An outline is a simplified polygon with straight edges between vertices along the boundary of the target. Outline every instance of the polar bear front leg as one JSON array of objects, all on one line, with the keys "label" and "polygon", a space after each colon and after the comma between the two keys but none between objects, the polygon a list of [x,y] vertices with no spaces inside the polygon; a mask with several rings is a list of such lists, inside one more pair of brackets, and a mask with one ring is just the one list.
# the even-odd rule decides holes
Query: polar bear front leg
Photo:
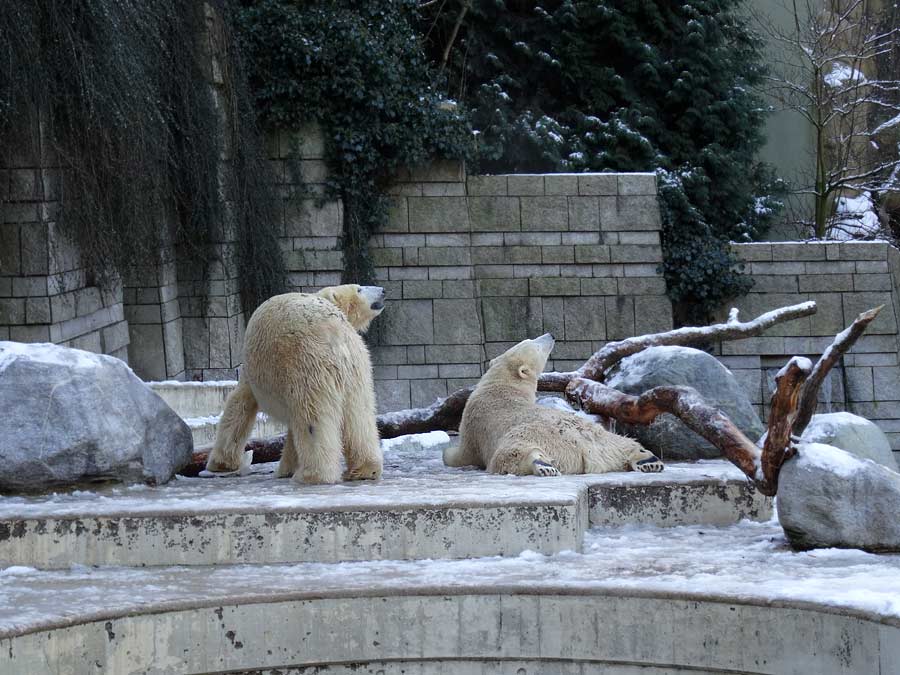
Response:
[{"label": "polar bear front leg", "polygon": [[658,457],[644,448],[640,448],[632,453],[628,460],[628,464],[633,471],[657,473],[664,470],[664,465]]},{"label": "polar bear front leg", "polygon": [[297,450],[294,444],[291,430],[289,429],[285,437],[284,444],[281,457],[275,473],[275,478],[285,478],[293,476],[298,467],[298,461]]},{"label": "polar bear front leg", "polygon": [[341,453],[342,449],[340,423],[340,418],[326,414],[313,421],[302,419],[291,425],[298,462],[298,466],[293,475],[295,481],[305,484],[331,484],[341,482]]}]

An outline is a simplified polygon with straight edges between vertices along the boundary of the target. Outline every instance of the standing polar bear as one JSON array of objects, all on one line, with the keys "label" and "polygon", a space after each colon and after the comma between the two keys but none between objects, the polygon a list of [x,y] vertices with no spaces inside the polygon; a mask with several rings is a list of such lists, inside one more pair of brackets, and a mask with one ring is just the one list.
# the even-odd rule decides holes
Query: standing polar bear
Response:
[{"label": "standing polar bear", "polygon": [[446,449],[443,458],[447,466],[477,465],[493,473],[522,475],[555,476],[563,474],[603,473],[630,469],[645,472],[657,472],[663,469],[663,463],[635,440],[606,431],[602,426],[574,414],[539,406],[535,402],[538,377],[543,370],[554,344],[552,335],[546,334],[534,340],[525,340],[492,361],[489,369],[479,382],[465,406],[460,427],[460,444]]},{"label": "standing polar bear", "polygon": [[382,460],[375,414],[375,401],[370,354],[360,335],[384,309],[383,288],[351,284],[324,288],[316,294],[289,293],[272,297],[257,308],[246,327],[245,358],[237,388],[228,397],[206,468],[213,473],[239,469],[245,444],[260,409],[289,427],[276,475],[307,483],[335,483],[341,480],[341,453],[346,461],[345,480],[378,479],[382,473]]}]

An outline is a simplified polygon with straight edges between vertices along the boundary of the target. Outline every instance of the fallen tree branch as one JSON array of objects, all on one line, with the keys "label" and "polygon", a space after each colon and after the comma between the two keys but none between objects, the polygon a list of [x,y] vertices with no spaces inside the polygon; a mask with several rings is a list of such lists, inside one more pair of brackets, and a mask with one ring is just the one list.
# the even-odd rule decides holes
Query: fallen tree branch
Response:
[{"label": "fallen tree branch", "polygon": [[[248,441],[244,451],[253,451],[253,463],[266,463],[280,460],[284,444],[284,434],[266,439]],[[209,452],[208,448],[194,453],[191,462],[177,473],[184,476],[196,476],[205,469]]]},{"label": "fallen tree branch", "polygon": [[738,321],[736,312],[732,311],[727,322],[703,327],[685,327],[666,332],[633,337],[619,341],[607,343],[590,358],[578,372],[581,377],[601,382],[605,380],[605,373],[614,365],[624,358],[654,346],[683,346],[707,342],[742,339],[757,336],[774,325],[814,314],[817,308],[814,300],[795,305],[779,308],[761,315],[751,321],[742,323]]},{"label": "fallen tree branch", "polygon": [[797,417],[793,424],[792,433],[796,436],[800,437],[808,425],[817,408],[819,388],[827,375],[838,361],[853,345],[865,331],[870,323],[875,319],[883,308],[882,305],[860,314],[849,327],[837,335],[832,343],[822,355],[813,368],[800,393],[800,399]]},{"label": "fallen tree branch", "polygon": [[446,398],[438,400],[428,408],[414,409],[382,414],[377,416],[377,424],[381,439],[391,438],[406,434],[421,433],[437,430],[452,431],[458,430],[464,407],[475,386],[470,386],[455,392]]},{"label": "fallen tree branch", "polygon": [[570,401],[578,404],[587,412],[613,418],[624,423],[648,425],[660,415],[668,413],[677,417],[689,428],[710,442],[749,477],[763,494],[774,494],[774,486],[767,485],[759,473],[761,453],[757,445],[742,433],[730,419],[719,410],[705,401],[695,389],[682,386],[663,386],[652,389],[637,397],[622,393],[604,384],[581,377],[573,380],[567,389],[566,394]]},{"label": "fallen tree branch", "polygon": [[[771,493],[765,493],[774,495],[777,490],[778,478],[783,463],[792,456],[795,450],[792,444],[791,431],[798,412],[798,403],[800,399],[801,389],[812,371],[812,363],[808,358],[795,356],[775,375],[776,390],[772,398],[767,432],[763,447],[761,461],[761,477],[766,487],[771,486]],[[756,477],[758,486],[760,476]]]}]

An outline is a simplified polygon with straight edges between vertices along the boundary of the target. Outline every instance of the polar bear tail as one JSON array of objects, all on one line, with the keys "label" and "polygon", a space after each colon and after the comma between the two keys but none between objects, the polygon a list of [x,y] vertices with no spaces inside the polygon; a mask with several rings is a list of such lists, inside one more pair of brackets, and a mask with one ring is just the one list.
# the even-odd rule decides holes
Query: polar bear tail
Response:
[{"label": "polar bear tail", "polygon": [[206,469],[211,472],[220,472],[235,471],[240,468],[245,444],[255,422],[258,409],[258,404],[249,385],[242,381],[228,397],[225,404],[225,408],[218,424],[215,442],[208,459]]}]

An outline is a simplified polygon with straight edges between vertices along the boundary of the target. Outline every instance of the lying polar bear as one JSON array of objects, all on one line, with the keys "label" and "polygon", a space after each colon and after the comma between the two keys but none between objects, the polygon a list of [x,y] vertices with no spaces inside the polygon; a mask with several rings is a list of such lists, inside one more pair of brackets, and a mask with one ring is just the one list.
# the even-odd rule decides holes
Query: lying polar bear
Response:
[{"label": "lying polar bear", "polygon": [[449,466],[476,465],[493,473],[522,475],[555,476],[562,474],[602,473],[629,469],[645,472],[663,471],[662,461],[634,440],[607,431],[601,426],[574,414],[539,406],[535,403],[538,377],[543,370],[554,344],[553,335],[547,334],[536,339],[523,341],[492,361],[489,369],[479,382],[465,406],[460,427],[460,444],[444,450],[444,463]]}]

